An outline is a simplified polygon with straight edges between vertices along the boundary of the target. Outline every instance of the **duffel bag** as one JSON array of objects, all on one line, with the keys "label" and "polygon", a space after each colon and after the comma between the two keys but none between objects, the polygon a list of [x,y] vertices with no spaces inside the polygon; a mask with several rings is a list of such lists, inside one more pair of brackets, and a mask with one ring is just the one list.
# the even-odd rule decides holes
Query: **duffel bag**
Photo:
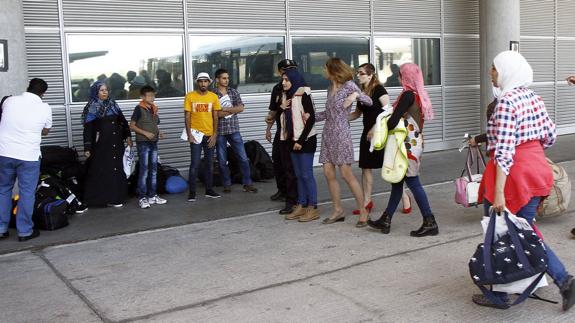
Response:
[{"label": "duffel bag", "polygon": [[550,217],[555,217],[564,214],[569,204],[571,195],[571,182],[566,171],[563,168],[547,158],[547,160],[553,172],[554,183],[548,197],[544,199],[543,203],[540,206],[537,211],[537,217],[538,219]]},{"label": "duffel bag", "polygon": [[[489,290],[485,285],[507,284],[530,278],[536,277],[524,292],[510,305],[517,305],[529,297],[544,276],[548,266],[548,259],[543,242],[528,223],[524,219],[516,218],[514,222],[509,218],[515,216],[506,211],[499,214],[491,212],[488,226],[485,233],[484,242],[478,245],[475,252],[469,262],[469,270],[473,281],[480,289],[486,298],[492,302],[503,307],[508,307],[509,304],[504,303]],[[499,237],[496,233],[496,220],[497,216],[503,216],[508,230]]]},{"label": "duffel bag", "polygon": [[42,230],[53,231],[65,227],[69,225],[67,211],[68,206],[65,200],[57,199],[46,199],[37,204],[33,214],[33,220],[35,228]]}]

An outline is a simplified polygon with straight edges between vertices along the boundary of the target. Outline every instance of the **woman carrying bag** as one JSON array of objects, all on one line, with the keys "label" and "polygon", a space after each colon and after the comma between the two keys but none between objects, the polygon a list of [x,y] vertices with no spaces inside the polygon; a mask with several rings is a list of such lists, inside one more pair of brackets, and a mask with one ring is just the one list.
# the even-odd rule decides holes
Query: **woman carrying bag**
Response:
[{"label": "woman carrying bag", "polygon": [[400,67],[399,77],[403,90],[393,105],[393,112],[387,122],[387,127],[390,132],[394,130],[402,119],[407,130],[407,135],[404,141],[404,147],[399,148],[407,151],[408,166],[407,173],[403,179],[396,183],[392,183],[392,189],[386,210],[378,220],[368,220],[368,226],[378,229],[383,233],[387,235],[390,231],[391,220],[403,195],[403,185],[405,181],[413,194],[423,217],[423,223],[419,229],[409,233],[414,237],[421,237],[429,235],[437,235],[439,231],[426,194],[419,179],[419,171],[424,142],[422,133],[424,121],[433,119],[433,108],[428,94],[424,87],[422,72],[417,64],[407,63]]},{"label": "woman carrying bag", "polygon": [[[549,117],[542,99],[528,88],[533,79],[533,70],[522,55],[514,51],[504,51],[495,57],[490,73],[493,85],[501,89],[497,104],[487,124],[487,148],[490,158],[483,176],[479,191],[479,201],[484,200],[485,216],[490,216],[490,207],[495,212],[503,212],[506,208],[512,213],[532,224],[538,206],[542,198],[548,195],[553,184],[553,176],[545,158],[544,149],[553,145],[557,139],[555,125]],[[548,262],[547,272],[559,288],[563,299],[563,309],[568,310],[575,302],[575,281],[567,272],[564,266],[550,248],[546,247]],[[506,293],[495,293],[503,305],[495,304],[481,294],[473,295],[472,299],[477,305],[507,309],[508,298]]]}]

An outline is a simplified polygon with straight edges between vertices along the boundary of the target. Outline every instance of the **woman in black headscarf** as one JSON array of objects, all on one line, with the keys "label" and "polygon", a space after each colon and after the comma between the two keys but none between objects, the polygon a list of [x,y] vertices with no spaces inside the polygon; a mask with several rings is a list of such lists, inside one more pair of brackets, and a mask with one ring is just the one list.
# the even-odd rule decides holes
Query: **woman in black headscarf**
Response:
[{"label": "woman in black headscarf", "polygon": [[84,199],[87,205],[98,206],[108,206],[121,207],[127,197],[128,187],[126,176],[123,169],[124,139],[130,147],[132,144],[129,126],[120,108],[115,101],[109,98],[108,89],[104,82],[97,82],[92,85],[90,100],[84,108],[82,119],[84,130],[83,134],[85,154],[87,158],[87,173],[85,186]]}]

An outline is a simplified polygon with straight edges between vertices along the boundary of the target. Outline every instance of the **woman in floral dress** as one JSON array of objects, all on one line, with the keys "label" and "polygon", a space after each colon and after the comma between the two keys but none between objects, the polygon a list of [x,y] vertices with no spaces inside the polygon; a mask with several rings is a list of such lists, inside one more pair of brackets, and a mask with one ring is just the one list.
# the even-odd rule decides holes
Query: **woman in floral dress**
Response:
[{"label": "woman in floral dress", "polygon": [[356,199],[357,207],[360,211],[360,217],[356,227],[362,227],[367,224],[368,214],[364,206],[363,192],[359,183],[353,174],[351,165],[354,161],[354,152],[350,126],[348,119],[354,101],[358,100],[365,105],[370,106],[372,102],[371,98],[362,92],[353,81],[354,70],[339,58],[330,58],[325,64],[325,75],[331,82],[328,93],[325,111],[316,113],[316,121],[325,121],[322,136],[322,141],[319,161],[323,164],[323,168],[327,181],[334,208],[332,214],[322,222],[328,224],[345,221],[344,211],[341,204],[340,187],[336,177],[336,166]]}]

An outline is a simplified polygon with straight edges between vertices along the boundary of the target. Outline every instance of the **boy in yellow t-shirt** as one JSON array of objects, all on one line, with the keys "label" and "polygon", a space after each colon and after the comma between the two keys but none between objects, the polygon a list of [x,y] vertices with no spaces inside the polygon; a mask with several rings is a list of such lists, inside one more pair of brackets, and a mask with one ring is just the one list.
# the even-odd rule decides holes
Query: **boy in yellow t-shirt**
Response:
[{"label": "boy in yellow t-shirt", "polygon": [[[220,104],[217,95],[207,89],[212,81],[208,73],[199,73],[196,79],[196,90],[187,94],[184,101],[185,119],[185,127],[190,145],[191,149],[191,161],[189,171],[189,192],[188,201],[192,202],[196,200],[196,181],[201,158],[201,152],[203,148],[206,165],[203,173],[205,186],[205,196],[211,198],[218,198],[221,196],[213,190],[213,157],[217,136],[217,129],[219,114],[221,110]],[[204,136],[199,140],[194,139],[199,137],[196,132],[199,132]]]}]

